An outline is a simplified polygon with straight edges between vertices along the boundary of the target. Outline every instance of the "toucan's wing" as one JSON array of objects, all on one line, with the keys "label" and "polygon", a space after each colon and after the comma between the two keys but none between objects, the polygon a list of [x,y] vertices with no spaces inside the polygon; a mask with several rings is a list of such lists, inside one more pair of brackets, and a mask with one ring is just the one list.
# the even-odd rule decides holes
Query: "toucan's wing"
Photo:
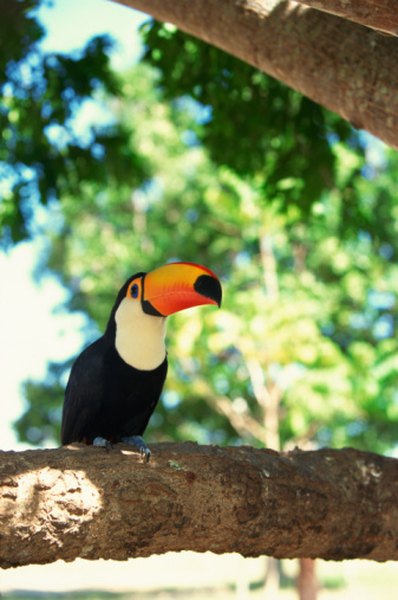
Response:
[{"label": "toucan's wing", "polygon": [[101,403],[101,376],[104,360],[103,338],[102,337],[83,351],[73,364],[66,390],[62,417],[61,440],[63,445],[75,442],[87,441],[97,418]]}]

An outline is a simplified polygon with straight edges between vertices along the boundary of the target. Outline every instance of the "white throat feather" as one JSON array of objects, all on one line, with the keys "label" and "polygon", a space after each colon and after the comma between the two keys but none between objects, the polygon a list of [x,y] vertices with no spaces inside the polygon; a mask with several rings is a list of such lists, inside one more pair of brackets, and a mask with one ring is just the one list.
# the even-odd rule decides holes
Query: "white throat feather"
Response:
[{"label": "white throat feather", "polygon": [[138,300],[128,298],[124,298],[119,305],[115,314],[116,329],[115,344],[117,352],[124,361],[131,366],[141,370],[152,370],[159,366],[164,360],[166,355],[165,341],[166,321],[165,317],[157,317],[146,314],[142,309],[141,304]]}]

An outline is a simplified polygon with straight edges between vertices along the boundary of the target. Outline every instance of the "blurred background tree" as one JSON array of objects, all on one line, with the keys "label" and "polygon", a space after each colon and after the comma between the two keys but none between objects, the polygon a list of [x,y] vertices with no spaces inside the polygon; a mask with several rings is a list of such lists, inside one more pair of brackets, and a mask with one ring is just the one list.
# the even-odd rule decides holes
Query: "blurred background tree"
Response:
[{"label": "blurred background tree", "polygon": [[[149,22],[141,29],[145,50],[141,63],[125,74],[112,74],[107,57],[109,41],[95,39],[77,56],[43,55],[37,47],[42,31],[34,16],[38,1],[30,0],[28,13],[25,4],[3,2],[7,18],[18,25],[11,36],[10,20],[2,23],[19,52],[1,53],[0,89],[3,142],[0,151],[3,191],[0,211],[2,242],[8,244],[35,234],[35,208],[47,205],[39,232],[47,241],[39,270],[54,272],[70,291],[69,309],[87,313],[86,341],[90,341],[101,333],[119,287],[130,274],[176,259],[191,260],[210,266],[223,280],[225,298],[221,311],[199,310],[172,316],[169,325],[170,372],[159,409],[155,412],[148,430],[148,439],[196,440],[201,443],[248,444],[278,448],[350,445],[378,452],[393,452],[398,437],[397,352],[398,233],[397,154],[363,135],[337,117],[247,65],[170,27]],[[71,359],[64,364],[50,364],[46,381],[25,383],[26,410],[16,424],[20,439],[35,444],[58,441],[62,399]],[[92,96],[106,108],[109,125],[79,134],[75,130],[76,110]]]}]

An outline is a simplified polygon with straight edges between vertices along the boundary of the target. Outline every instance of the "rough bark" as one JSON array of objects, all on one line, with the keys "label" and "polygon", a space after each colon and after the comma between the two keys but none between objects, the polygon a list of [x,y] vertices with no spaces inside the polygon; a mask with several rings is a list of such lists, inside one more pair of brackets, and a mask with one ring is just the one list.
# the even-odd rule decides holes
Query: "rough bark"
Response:
[{"label": "rough bark", "polygon": [[371,28],[382,32],[396,36],[398,35],[398,17],[397,4],[396,0],[301,0],[297,0],[298,3],[333,14]]},{"label": "rough bark", "polygon": [[52,450],[35,450],[20,452],[0,452],[0,566],[8,567],[34,563],[49,563],[60,558],[69,561],[79,557],[90,559],[104,558],[121,560],[174,550],[211,551],[217,553],[238,552],[245,556],[271,555],[277,557],[321,557],[327,559],[365,558],[380,561],[398,558],[398,460],[349,449],[283,453],[246,447],[222,448],[187,444],[154,444],[151,463],[145,464],[125,446],[118,446],[109,452],[104,449],[78,445]]},{"label": "rough bark", "polygon": [[296,2],[276,0],[114,0],[120,3],[148,13],[158,20],[174,23],[182,30],[222,49],[278,79],[320,104],[336,112],[356,126],[367,130],[398,149],[398,40],[330,14],[302,6]]}]

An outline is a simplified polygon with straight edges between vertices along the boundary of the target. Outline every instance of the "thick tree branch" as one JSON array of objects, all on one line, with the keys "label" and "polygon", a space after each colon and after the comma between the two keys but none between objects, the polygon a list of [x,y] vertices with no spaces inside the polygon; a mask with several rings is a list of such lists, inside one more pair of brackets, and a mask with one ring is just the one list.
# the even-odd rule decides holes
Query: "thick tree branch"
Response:
[{"label": "thick tree branch", "polygon": [[296,0],[298,3],[333,14],[371,28],[382,32],[396,36],[398,35],[398,17],[397,4],[396,0],[300,0]]},{"label": "thick tree branch", "polygon": [[8,567],[34,563],[48,563],[61,558],[68,561],[80,557],[91,559],[103,558],[120,560],[174,550],[210,551],[220,553],[236,551],[248,557],[266,554],[278,557],[320,557],[328,559],[366,558],[381,561],[398,558],[398,460],[350,449],[281,453],[244,447],[220,448],[187,444],[153,444],[153,458],[149,464],[144,464],[124,446],[118,446],[108,453],[103,449],[79,445],[53,450],[36,450],[21,452],[0,452],[0,566]]},{"label": "thick tree branch", "polygon": [[336,112],[359,128],[364,128],[394,147],[398,146],[398,40],[327,13],[306,7],[292,1],[270,0],[114,0],[120,3],[148,13],[158,20],[171,22],[183,30],[232,54],[276,78],[322,105]]}]

